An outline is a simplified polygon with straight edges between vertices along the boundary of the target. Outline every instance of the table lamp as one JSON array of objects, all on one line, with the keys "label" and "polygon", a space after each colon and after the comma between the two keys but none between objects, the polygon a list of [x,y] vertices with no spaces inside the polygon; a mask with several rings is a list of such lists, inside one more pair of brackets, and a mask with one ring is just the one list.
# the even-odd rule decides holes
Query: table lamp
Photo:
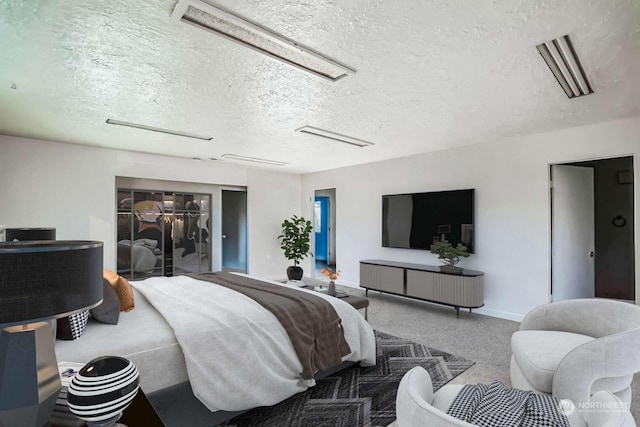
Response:
[{"label": "table lamp", "polygon": [[32,241],[28,242],[0,242],[0,329],[0,372],[0,425],[16,427],[27,426],[41,427],[48,422],[61,387],[54,347],[54,338],[48,320],[67,316],[76,312],[89,309],[99,304],[103,296],[103,242],[79,241]]},{"label": "table lamp", "polygon": [[10,242],[15,241],[33,241],[52,240],[56,240],[56,228],[51,228],[39,227],[37,228],[6,228],[5,233],[5,240]]}]

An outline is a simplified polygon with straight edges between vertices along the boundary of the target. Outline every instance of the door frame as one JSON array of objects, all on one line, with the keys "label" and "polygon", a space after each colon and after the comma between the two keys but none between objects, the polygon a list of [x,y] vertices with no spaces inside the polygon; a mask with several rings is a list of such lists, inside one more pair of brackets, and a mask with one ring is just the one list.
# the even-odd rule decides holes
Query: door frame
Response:
[{"label": "door frame", "polygon": [[547,164],[547,187],[548,195],[547,199],[548,203],[547,212],[548,228],[548,279],[547,298],[549,303],[552,302],[552,259],[553,255],[552,250],[552,186],[551,165],[564,165],[584,162],[604,160],[611,160],[624,157],[631,157],[633,164],[633,181],[634,185],[633,192],[633,201],[634,235],[633,240],[634,244],[635,272],[635,305],[640,305],[640,267],[640,250],[640,221],[638,209],[638,185],[640,174],[640,169],[637,165],[638,156],[633,153],[622,153],[622,154],[594,157],[582,158],[552,162]]},{"label": "door frame", "polygon": [[217,236],[219,256],[219,269],[222,270],[223,266],[223,241],[222,234],[223,236],[222,223],[223,210],[222,201],[222,195],[224,191],[244,192],[247,196],[246,217],[246,223],[247,235],[245,244],[246,250],[246,268],[247,274],[250,270],[250,246],[251,242],[249,236],[250,217],[249,206],[249,191],[247,187],[227,185],[221,185],[218,189],[218,214],[215,219],[218,232]]},{"label": "door frame", "polygon": [[[595,259],[593,254],[596,249],[595,234],[596,230],[595,217],[595,166],[581,166],[572,163],[550,165],[552,182],[550,186],[551,202],[551,265],[550,300],[554,302],[570,299],[581,298],[595,298]],[[562,181],[561,176],[571,176],[572,183],[567,187],[563,185],[567,198],[575,203],[576,174],[580,175],[579,189],[584,189],[583,185],[591,188],[592,193],[589,198],[580,200],[590,206],[590,212],[584,217],[573,206],[566,209],[556,208],[554,201],[559,205],[566,206],[564,198],[554,197],[556,190],[561,187],[556,182]],[[561,239],[555,240],[554,230],[561,235],[568,223],[575,222],[582,223],[586,219],[590,227],[579,227],[578,231],[585,234],[576,238],[576,242],[569,240],[567,248],[566,242]],[[575,263],[574,255],[580,258],[578,270],[571,269],[569,286],[562,286],[562,280],[554,281],[555,275],[554,267],[560,266],[559,271],[567,272],[567,266]],[[563,247],[571,252],[568,260],[566,251],[561,258],[556,250]],[[587,255],[582,250],[591,252],[590,259],[583,261],[582,257]],[[585,275],[584,280],[574,281],[576,274]],[[585,237],[588,241],[588,247],[582,247]],[[569,224],[569,230],[576,231],[573,224]],[[555,178],[553,175],[554,169],[559,174]],[[554,252],[560,261],[554,259]],[[560,221],[561,217],[569,221]],[[558,213],[558,219],[553,215]],[[556,224],[562,224],[561,228]],[[588,180],[582,181],[583,177]],[[574,168],[569,170],[563,168]],[[578,255],[582,251],[582,256]]]},{"label": "door frame", "polygon": [[[338,264],[337,255],[337,211],[337,187],[322,187],[311,190],[309,200],[310,218],[314,218],[315,200],[316,196],[318,196],[317,192],[332,191],[333,202],[329,196],[329,231],[328,235],[327,262],[330,266],[333,255],[335,261],[336,269]],[[313,249],[313,257],[310,257],[311,261],[311,269],[312,273],[311,277],[316,277],[315,260],[315,232],[312,232],[310,245]],[[334,244],[334,250],[330,249]],[[325,196],[321,194],[320,197]],[[333,222],[335,225],[331,226]]]},{"label": "door frame", "polygon": [[[331,250],[330,246],[331,238],[331,229],[330,224],[331,216],[330,212],[331,208],[331,200],[329,196],[315,196],[314,202],[316,203],[320,203],[320,220],[322,231],[319,235],[324,236],[325,260],[329,265],[331,258]],[[314,250],[315,260],[318,261],[318,233],[317,231],[313,234],[317,237],[314,243]],[[315,204],[314,205],[314,223],[316,218],[315,213]]]}]

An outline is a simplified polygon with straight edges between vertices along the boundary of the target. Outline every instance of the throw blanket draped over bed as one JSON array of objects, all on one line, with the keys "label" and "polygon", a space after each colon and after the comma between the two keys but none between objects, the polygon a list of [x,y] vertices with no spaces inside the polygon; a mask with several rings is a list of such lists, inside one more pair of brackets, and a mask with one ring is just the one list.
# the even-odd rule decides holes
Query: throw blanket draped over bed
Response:
[{"label": "throw blanket draped over bed", "polygon": [[478,426],[495,427],[535,427],[539,426],[560,427],[569,427],[569,422],[567,418],[560,410],[560,400],[551,396],[535,394],[529,391],[507,388],[502,383],[495,381],[490,384],[466,385],[458,394],[447,411],[449,415]]},{"label": "throw blanket draped over bed", "polygon": [[351,351],[345,339],[340,318],[332,306],[327,301],[314,295],[285,287],[276,286],[243,276],[226,273],[212,273],[186,275],[195,279],[209,282],[226,287],[242,294],[252,299],[271,312],[280,322],[290,338],[297,355],[303,367],[302,378],[308,380],[312,379],[314,372],[339,365],[342,361],[342,357],[348,355]]},{"label": "throw blanket draped over bed", "polygon": [[[256,407],[273,405],[313,385],[315,381],[302,379],[303,366],[286,331],[275,315],[250,298],[229,288],[184,276],[168,277],[155,277],[131,283],[164,319],[173,332],[183,354],[187,374],[195,396],[210,410],[238,411]],[[331,305],[342,321],[344,337],[352,352],[341,360],[359,362],[366,366],[373,366],[376,362],[375,336],[370,326],[354,308],[340,299],[279,283],[267,282],[270,286],[290,288],[323,299]]]}]

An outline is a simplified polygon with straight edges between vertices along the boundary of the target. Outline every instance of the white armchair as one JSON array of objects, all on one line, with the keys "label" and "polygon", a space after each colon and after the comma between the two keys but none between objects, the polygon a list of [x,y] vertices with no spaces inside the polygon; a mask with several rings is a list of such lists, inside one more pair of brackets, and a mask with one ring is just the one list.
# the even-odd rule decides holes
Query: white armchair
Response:
[{"label": "white armchair", "polygon": [[[450,416],[446,412],[464,385],[447,385],[434,393],[430,376],[422,367],[415,367],[405,374],[399,386],[396,401],[396,422],[391,426],[402,427],[477,427],[471,424]],[[571,427],[633,427],[637,426],[628,410],[611,410],[595,410],[585,413],[584,417],[576,411],[568,416]],[[594,408],[619,408],[624,406],[623,402],[610,392],[601,391],[595,394],[590,401]]]},{"label": "white armchair", "polygon": [[463,386],[459,385],[448,385],[443,387],[434,394],[432,382],[429,373],[423,368],[417,366],[408,371],[401,380],[396,397],[396,427],[449,427],[454,426],[473,427],[473,425],[446,414],[447,410]]},{"label": "white armchair", "polygon": [[510,370],[512,387],[553,395],[561,399],[569,399],[576,403],[590,401],[590,396],[599,391],[609,391],[627,403],[631,401],[630,386],[634,373],[640,372],[640,306],[608,299],[577,299],[546,304],[533,310],[523,319],[519,331],[513,334],[511,342],[512,354]]}]

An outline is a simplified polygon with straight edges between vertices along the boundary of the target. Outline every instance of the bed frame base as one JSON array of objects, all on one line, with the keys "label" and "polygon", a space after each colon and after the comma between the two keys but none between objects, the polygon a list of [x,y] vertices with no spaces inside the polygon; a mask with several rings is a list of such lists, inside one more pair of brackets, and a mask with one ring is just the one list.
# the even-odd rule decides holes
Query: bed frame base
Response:
[{"label": "bed frame base", "polygon": [[[190,427],[208,427],[215,426],[223,422],[231,419],[247,411],[220,411],[212,412],[207,409],[194,395],[189,382],[186,382],[161,390],[151,393],[147,397],[162,420],[166,427],[178,427],[186,425],[186,421]],[[318,380],[325,378],[355,364],[356,363],[347,361],[332,368],[317,372],[313,377]]]}]

